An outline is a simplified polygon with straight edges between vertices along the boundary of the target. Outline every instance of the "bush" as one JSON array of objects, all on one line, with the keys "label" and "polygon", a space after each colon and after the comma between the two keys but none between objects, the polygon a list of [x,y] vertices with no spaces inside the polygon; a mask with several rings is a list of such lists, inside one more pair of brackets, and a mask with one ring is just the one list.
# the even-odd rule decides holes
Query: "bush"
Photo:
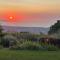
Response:
[{"label": "bush", "polygon": [[26,44],[26,48],[30,50],[30,49],[33,50],[39,50],[40,44],[35,42],[27,42]]},{"label": "bush", "polygon": [[11,49],[22,50],[22,49],[25,50],[39,50],[40,46],[40,44],[36,42],[27,41],[25,42],[24,42],[18,46],[16,47],[11,47]]},{"label": "bush", "polygon": [[48,51],[57,51],[58,49],[58,47],[53,45],[48,45],[47,47]]},{"label": "bush", "polygon": [[48,51],[54,51],[58,50],[58,47],[57,47],[53,45],[52,45],[48,44],[50,45],[42,43],[40,44],[36,42],[28,41],[26,41],[21,44],[16,45],[18,46],[11,46],[10,49],[15,50],[35,50]]},{"label": "bush", "polygon": [[0,49],[4,48],[2,47],[4,46],[0,45]]}]

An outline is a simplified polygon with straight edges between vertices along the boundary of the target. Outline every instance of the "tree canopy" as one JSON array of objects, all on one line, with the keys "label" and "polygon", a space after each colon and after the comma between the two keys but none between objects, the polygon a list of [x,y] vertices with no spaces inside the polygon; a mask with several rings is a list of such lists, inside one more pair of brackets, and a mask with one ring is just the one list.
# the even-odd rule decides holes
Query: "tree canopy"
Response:
[{"label": "tree canopy", "polygon": [[60,32],[60,20],[58,20],[57,23],[56,23],[50,27],[50,29],[48,33],[49,34],[53,34],[58,32],[59,30]]}]

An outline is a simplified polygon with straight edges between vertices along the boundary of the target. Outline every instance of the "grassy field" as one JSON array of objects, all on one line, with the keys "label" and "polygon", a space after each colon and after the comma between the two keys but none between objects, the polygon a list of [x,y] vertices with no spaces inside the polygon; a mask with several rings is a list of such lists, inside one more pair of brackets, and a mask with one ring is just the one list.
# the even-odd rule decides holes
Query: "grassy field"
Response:
[{"label": "grassy field", "polygon": [[60,60],[60,51],[29,51],[25,50],[24,52],[24,50],[16,51],[5,49],[1,49],[0,52],[0,60]]}]

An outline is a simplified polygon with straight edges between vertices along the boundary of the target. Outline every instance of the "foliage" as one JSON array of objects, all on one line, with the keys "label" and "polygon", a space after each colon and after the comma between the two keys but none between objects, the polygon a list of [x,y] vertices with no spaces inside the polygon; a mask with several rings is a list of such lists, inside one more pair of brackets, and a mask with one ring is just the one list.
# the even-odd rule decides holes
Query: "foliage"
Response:
[{"label": "foliage", "polygon": [[[40,45],[38,43],[29,41],[26,41],[24,42],[15,48],[18,50],[22,50],[20,49],[26,50],[24,49],[29,50],[38,50]],[[12,47],[12,49],[14,48],[16,47]]]},{"label": "foliage", "polygon": [[57,33],[60,29],[60,20],[58,20],[57,23],[56,23],[50,27],[50,29],[48,33],[51,34]]},{"label": "foliage", "polygon": [[29,41],[23,41],[25,42],[21,43],[18,45],[10,47],[10,49],[15,50],[35,50],[46,51],[44,50],[49,51],[57,51],[58,50],[58,46],[57,48],[56,46],[45,43],[46,44],[42,43],[35,42]]},{"label": "foliage", "polygon": [[4,46],[0,45],[0,49],[4,48],[2,47]]},{"label": "foliage", "polygon": [[[46,36],[48,35],[42,35],[42,36],[39,34],[34,34],[27,32],[23,32],[17,33],[19,32],[12,33],[8,33],[8,31],[4,37],[4,35],[2,27],[0,27],[0,39],[1,37],[4,38],[0,40],[0,44],[1,42],[0,46],[2,44],[1,48],[3,46],[4,47],[8,47],[9,48],[10,46],[10,49],[19,50],[43,50],[54,51],[59,49],[57,47],[52,45],[48,45],[47,43],[41,43],[43,42],[40,43],[39,41],[40,37]],[[59,21],[51,28],[53,29],[49,31],[51,31],[55,28],[58,28],[53,31],[57,31],[58,30],[60,25],[59,26],[60,22]],[[58,23],[59,23],[59,24],[58,25]]]},{"label": "foliage", "polygon": [[1,45],[2,43],[3,47],[9,47],[13,45],[16,45],[17,42],[15,37],[11,35],[5,35],[2,41],[1,40]]},{"label": "foliage", "polygon": [[52,45],[51,45],[50,44],[48,45],[47,46],[48,51],[56,51],[60,49],[56,46]]},{"label": "foliage", "polygon": [[3,29],[1,25],[0,26],[0,46],[1,44],[1,43],[5,34],[4,32],[3,34]]}]

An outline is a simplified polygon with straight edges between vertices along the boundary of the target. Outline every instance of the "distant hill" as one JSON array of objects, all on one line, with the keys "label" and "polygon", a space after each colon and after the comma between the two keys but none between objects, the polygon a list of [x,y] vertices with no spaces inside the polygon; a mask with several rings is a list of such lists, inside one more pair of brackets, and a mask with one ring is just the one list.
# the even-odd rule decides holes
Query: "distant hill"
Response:
[{"label": "distant hill", "polygon": [[45,34],[47,34],[47,33],[49,30],[49,28],[39,27],[23,27],[11,26],[3,26],[4,31],[7,32],[28,32],[35,33],[39,34],[41,32]]}]

